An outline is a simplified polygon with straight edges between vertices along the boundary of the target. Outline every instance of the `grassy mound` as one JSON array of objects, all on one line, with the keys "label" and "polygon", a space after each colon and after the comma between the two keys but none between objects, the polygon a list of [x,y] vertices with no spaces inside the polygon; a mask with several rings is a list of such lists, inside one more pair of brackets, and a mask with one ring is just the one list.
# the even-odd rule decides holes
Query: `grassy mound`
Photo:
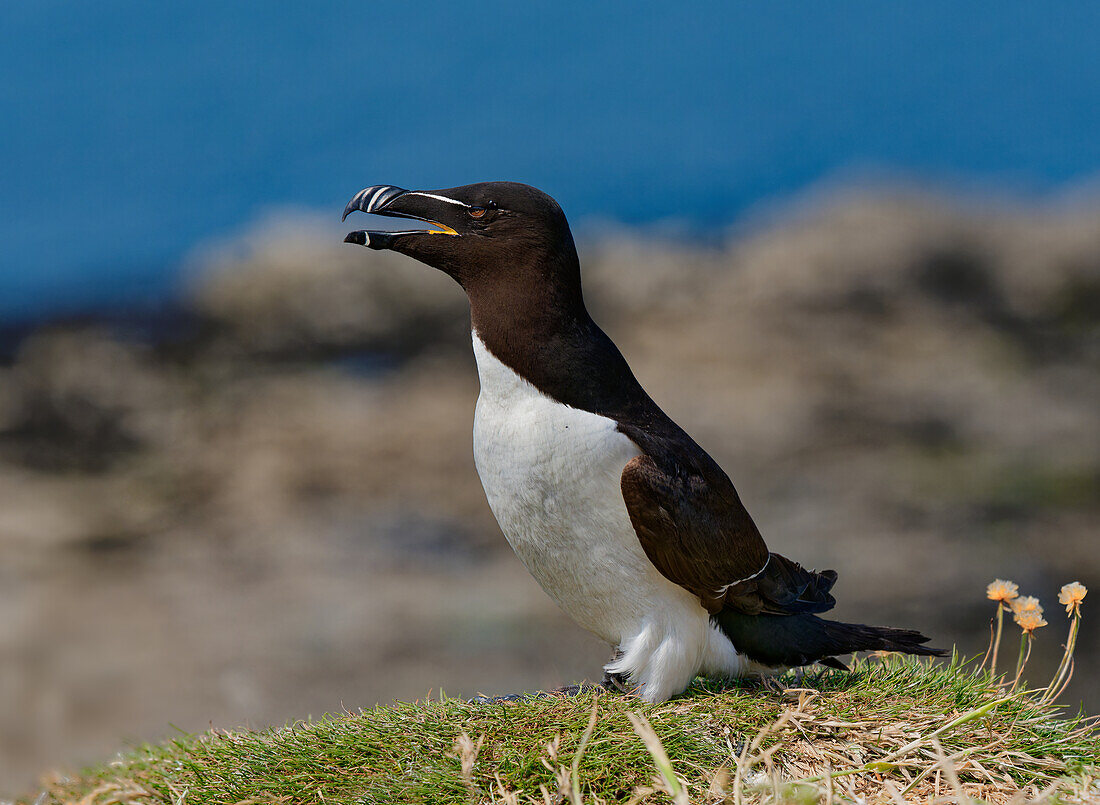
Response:
[{"label": "grassy mound", "polygon": [[378,708],[265,731],[211,732],[143,748],[102,768],[51,781],[37,803],[284,803],[661,802],[914,801],[946,797],[994,802],[1044,800],[1087,801],[1100,799],[1100,732],[1092,719],[1061,717],[1057,709],[1024,692],[1006,693],[985,674],[960,665],[893,658],[858,663],[852,673],[823,672],[801,677],[787,676],[766,684],[745,680],[721,684],[699,681],[681,698],[655,707],[623,695],[592,691],[573,697],[531,698],[516,702],[478,704],[452,699]]}]

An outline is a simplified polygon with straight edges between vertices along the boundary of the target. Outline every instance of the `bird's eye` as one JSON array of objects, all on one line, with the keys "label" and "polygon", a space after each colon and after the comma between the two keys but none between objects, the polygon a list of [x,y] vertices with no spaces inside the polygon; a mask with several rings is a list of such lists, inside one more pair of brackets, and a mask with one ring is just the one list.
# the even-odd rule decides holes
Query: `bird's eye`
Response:
[{"label": "bird's eye", "polygon": [[482,207],[471,207],[468,211],[470,216],[474,218],[480,218],[484,216],[486,212],[486,208]]}]

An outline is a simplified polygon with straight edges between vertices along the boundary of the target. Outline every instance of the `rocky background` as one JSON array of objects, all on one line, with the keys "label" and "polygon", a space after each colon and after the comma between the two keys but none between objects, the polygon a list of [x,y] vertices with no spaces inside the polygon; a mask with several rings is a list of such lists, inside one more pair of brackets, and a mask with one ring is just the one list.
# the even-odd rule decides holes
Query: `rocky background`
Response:
[{"label": "rocky background", "polygon": [[[0,792],[18,793],[50,769],[103,760],[127,744],[209,727],[263,726],[398,699],[532,690],[598,676],[608,650],[560,615],[512,556],[484,501],[471,459],[471,421],[477,390],[464,297],[447,278],[406,259],[343,245],[337,232],[285,219],[204,255],[174,309],[71,320],[0,335]],[[1100,706],[1100,536],[1100,205],[1034,209],[883,188],[818,193],[735,232],[710,249],[607,233],[582,248],[589,305],[656,400],[724,465],[772,547],[809,565],[840,570],[838,617],[918,628],[972,656],[986,651],[990,613],[983,586],[995,577],[1011,578],[1048,606],[1030,676],[1043,683],[1059,657],[1066,624],[1055,598],[1061,583],[1077,579],[1090,586],[1071,701]],[[1015,629],[1001,664],[1013,661]]]}]

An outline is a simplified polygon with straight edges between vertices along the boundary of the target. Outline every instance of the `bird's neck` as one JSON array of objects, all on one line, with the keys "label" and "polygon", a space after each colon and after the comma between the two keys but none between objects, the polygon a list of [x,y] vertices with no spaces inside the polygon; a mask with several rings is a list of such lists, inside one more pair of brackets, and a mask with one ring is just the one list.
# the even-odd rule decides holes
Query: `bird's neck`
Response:
[{"label": "bird's neck", "polygon": [[[494,357],[544,394],[566,405],[618,419],[648,417],[650,407],[657,410],[635,378],[623,356],[611,340],[593,321],[586,308],[581,294],[578,269],[575,282],[499,281],[484,289],[473,285],[466,288],[471,304],[471,318],[474,335]],[[554,272],[553,277],[560,279],[564,274]]]},{"label": "bird's neck", "polygon": [[470,301],[472,326],[486,346],[504,362],[526,364],[542,343],[551,342],[560,344],[567,340],[570,333],[586,328],[591,322],[581,291],[579,262],[573,249],[558,253],[548,250],[542,253],[529,252],[507,264],[493,266],[492,271],[472,272],[458,278]]}]

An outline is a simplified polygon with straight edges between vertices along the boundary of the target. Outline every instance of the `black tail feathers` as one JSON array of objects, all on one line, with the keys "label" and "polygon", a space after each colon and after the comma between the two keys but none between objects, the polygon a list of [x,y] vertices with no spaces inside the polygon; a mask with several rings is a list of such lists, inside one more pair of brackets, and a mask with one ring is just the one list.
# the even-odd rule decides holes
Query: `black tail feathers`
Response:
[{"label": "black tail feathers", "polygon": [[844,667],[835,656],[861,651],[890,651],[927,656],[944,656],[945,651],[924,646],[929,638],[916,631],[838,622],[824,620],[812,614],[776,615],[765,614],[751,615],[725,610],[712,616],[712,620],[731,640],[738,652],[763,665],[773,667],[797,667],[817,662],[834,667]]}]

